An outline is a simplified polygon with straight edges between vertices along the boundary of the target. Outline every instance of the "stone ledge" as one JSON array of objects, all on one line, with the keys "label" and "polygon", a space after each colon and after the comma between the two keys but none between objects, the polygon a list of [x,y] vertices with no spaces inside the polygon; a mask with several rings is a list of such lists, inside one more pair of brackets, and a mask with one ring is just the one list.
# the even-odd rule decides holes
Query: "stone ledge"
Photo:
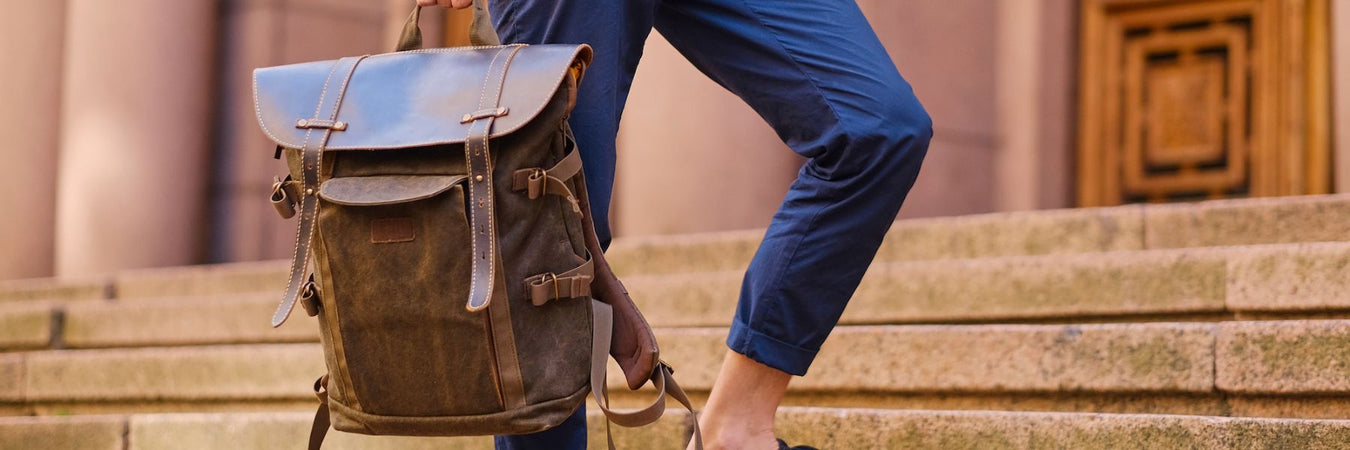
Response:
[{"label": "stone ledge", "polygon": [[28,353],[24,380],[25,398],[30,402],[53,401],[123,401],[132,400],[155,401],[178,400],[270,400],[312,397],[311,386],[314,378],[326,372],[321,349],[318,344],[271,344],[259,345],[93,350],[63,350]]},{"label": "stone ledge", "polygon": [[[1256,419],[1166,415],[853,409],[785,407],[778,412],[777,434],[793,445],[811,445],[817,448],[1006,449],[1113,448],[1129,442],[1129,448],[1169,450],[1179,448],[1210,449],[1257,448],[1338,449],[1350,446],[1350,420]],[[311,417],[309,413],[247,413],[243,414],[180,414],[89,417],[0,418],[0,445],[12,438],[32,450],[98,449],[160,450],[176,448],[250,450],[304,447]],[[491,449],[490,438],[383,437],[330,432],[325,449]],[[687,415],[673,410],[656,425],[633,429],[615,427],[618,448],[682,449],[689,432]],[[591,448],[603,448],[603,423],[594,411],[587,416]],[[122,429],[129,429],[124,442]]]},{"label": "stone ledge", "polygon": [[78,416],[76,417],[10,417],[0,418],[0,449],[67,450],[125,450],[123,434],[126,428],[126,419],[122,416]]},{"label": "stone ledge", "polygon": [[1233,250],[1229,261],[1226,303],[1229,309],[1236,311],[1309,311],[1350,309],[1350,277],[1346,276],[1350,261],[1350,246],[1343,243],[1309,243],[1303,244],[1244,247]]},{"label": "stone ledge", "polygon": [[[946,392],[985,393],[1028,392],[1210,392],[1213,388],[1213,325],[1162,323],[1156,324],[1091,325],[874,326],[837,328],[827,341],[806,377],[793,380],[794,391]],[[658,329],[663,359],[675,365],[680,384],[689,390],[709,390],[725,353],[726,329]],[[623,389],[620,374],[611,369],[610,389]]]},{"label": "stone ledge", "polygon": [[1146,205],[1144,211],[1146,248],[1175,248],[1329,241],[1344,241],[1350,238],[1350,194],[1220,200],[1192,203]]},{"label": "stone ledge", "polygon": [[72,348],[222,344],[265,342],[319,342],[318,328],[314,319],[306,316],[300,307],[282,327],[270,327],[270,318],[279,300],[280,294],[252,295],[218,296],[195,298],[172,298],[145,300],[123,300],[108,303],[74,304],[66,306],[63,339],[66,346]]},{"label": "stone ledge", "polygon": [[1350,394],[1350,321],[1344,320],[1316,321],[1233,322],[1220,324],[1216,349],[1217,387],[1225,391],[1252,394]]},{"label": "stone ledge", "polygon": [[0,303],[0,349],[7,350],[27,349],[48,347],[52,338],[53,316],[54,306],[43,302],[23,302],[14,304],[8,304]]},{"label": "stone ledge", "polygon": [[[1350,366],[1340,357],[1350,345],[1350,320],[1308,321],[1054,325],[917,325],[839,327],[826,343],[809,375],[794,382],[794,392],[858,392],[986,394],[1028,393],[1109,394],[1138,393],[1208,394],[1216,391],[1263,395],[1345,395],[1350,392]],[[40,403],[62,402],[269,401],[307,399],[312,378],[326,371],[318,344],[257,344],[253,345],[45,351],[0,355],[0,377],[14,381],[0,384],[0,400]],[[725,351],[725,328],[656,329],[665,359],[676,366],[682,385],[694,391],[710,388]],[[622,378],[612,372],[611,386],[618,389]]]},{"label": "stone ledge", "polygon": [[110,283],[109,279],[94,277],[85,278],[40,278],[28,279],[0,280],[0,302],[41,300],[50,301],[80,301],[105,299],[109,297]]},{"label": "stone ledge", "polygon": [[1340,449],[1350,445],[1350,421],[1322,420],[1247,419],[1192,416],[1091,414],[1075,413],[1018,413],[983,411],[956,412],[944,411],[904,411],[857,409],[786,408],[779,413],[778,435],[794,445],[812,445],[820,448],[1015,449],[1116,448],[1122,446],[1137,449],[1232,449],[1237,448]]},{"label": "stone ledge", "polygon": [[[986,321],[1103,316],[1215,313],[1224,310],[1226,259],[1228,252],[1216,250],[1165,250],[1157,251],[996,258],[873,264],[855,293],[840,322],[847,324]],[[639,307],[656,326],[727,326],[734,312],[742,277],[741,272],[718,272],[629,277],[625,281]]]},{"label": "stone ledge", "polygon": [[119,298],[149,298],[223,294],[269,292],[276,291],[278,299],[286,286],[289,261],[274,261],[248,262],[195,266],[187,266],[131,270],[120,273],[114,278],[115,295]]}]

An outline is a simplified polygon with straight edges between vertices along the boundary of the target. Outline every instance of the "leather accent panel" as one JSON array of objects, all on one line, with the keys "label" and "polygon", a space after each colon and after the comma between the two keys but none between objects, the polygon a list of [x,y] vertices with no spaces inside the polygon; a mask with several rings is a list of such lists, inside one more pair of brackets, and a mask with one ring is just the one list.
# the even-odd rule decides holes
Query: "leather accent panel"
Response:
[{"label": "leather accent panel", "polygon": [[425,199],[442,193],[465,180],[466,175],[434,176],[408,175],[353,177],[332,178],[322,183],[319,190],[320,198],[333,203],[351,206],[371,206],[401,203]]},{"label": "leather accent panel", "polygon": [[372,220],[370,228],[372,243],[389,243],[410,242],[415,240],[417,233],[416,223],[411,218],[405,217],[399,217],[395,218],[379,219]]},{"label": "leather accent panel", "polygon": [[[473,123],[460,123],[464,114],[481,110],[481,89],[466,89],[464,83],[480,83],[495,54],[507,47],[492,46],[417,50],[368,56],[350,79],[348,95],[339,114],[330,120],[347,123],[346,132],[333,134],[324,150],[392,149],[464,142]],[[517,131],[540,113],[561,85],[574,63],[588,64],[593,53],[588,45],[523,45],[512,69],[502,81],[500,106],[511,112],[496,119],[489,136],[498,137]],[[254,74],[255,113],[264,132],[276,143],[289,148],[302,148],[308,130],[294,127],[298,118],[314,118],[314,105],[324,91],[325,80],[335,61],[321,61],[257,69]]]}]

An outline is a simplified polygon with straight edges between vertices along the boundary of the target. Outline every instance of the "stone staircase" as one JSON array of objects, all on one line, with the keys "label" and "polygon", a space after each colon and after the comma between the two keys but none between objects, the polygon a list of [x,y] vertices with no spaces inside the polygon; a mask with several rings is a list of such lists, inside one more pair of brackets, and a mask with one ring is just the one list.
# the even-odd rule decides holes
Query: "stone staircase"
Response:
[{"label": "stone staircase", "polygon": [[[1350,449],[1350,200],[1350,196],[1318,196],[982,215],[897,222],[837,328],[806,378],[795,380],[778,426],[784,439],[826,448],[1040,449],[1045,448]],[[324,369],[314,320],[301,315],[277,330],[266,323],[284,283],[286,261],[129,271],[105,278],[0,281],[0,449],[262,449],[303,447],[314,402],[309,385]],[[734,232],[618,240],[609,255],[657,331],[665,358],[677,367],[681,383],[701,401],[716,375],[742,272],[754,251],[759,232]],[[326,449],[490,448],[491,439],[376,437],[334,433]],[[620,448],[681,448],[689,429],[689,416],[675,410],[652,428],[615,430]],[[602,422],[592,415],[592,444],[603,446]],[[640,402],[646,391],[618,395],[620,405]]]}]

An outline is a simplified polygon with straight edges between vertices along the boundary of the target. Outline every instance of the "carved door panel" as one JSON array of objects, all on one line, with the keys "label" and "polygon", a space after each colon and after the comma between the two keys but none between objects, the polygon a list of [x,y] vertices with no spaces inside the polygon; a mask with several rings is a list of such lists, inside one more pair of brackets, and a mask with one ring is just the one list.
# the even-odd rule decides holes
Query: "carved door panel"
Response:
[{"label": "carved door panel", "polygon": [[1213,198],[1326,193],[1330,188],[1329,102],[1326,0],[1085,0],[1083,6],[1078,174],[1079,205],[1090,206]]}]

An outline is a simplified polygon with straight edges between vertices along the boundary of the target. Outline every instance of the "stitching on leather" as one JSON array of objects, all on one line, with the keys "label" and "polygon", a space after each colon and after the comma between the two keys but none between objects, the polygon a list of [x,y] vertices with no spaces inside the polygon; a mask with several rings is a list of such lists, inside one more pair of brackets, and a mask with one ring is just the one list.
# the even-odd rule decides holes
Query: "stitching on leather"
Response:
[{"label": "stitching on leather", "polygon": [[[480,120],[472,123],[465,138],[465,150],[466,164],[469,169],[469,175],[473,177],[473,155],[468,140],[473,136],[475,127],[484,121]],[[471,270],[469,305],[474,306],[474,295],[478,288],[477,270]],[[471,242],[472,266],[481,264],[477,245],[478,240],[476,236]],[[470,191],[470,209],[476,208],[476,197],[475,192],[480,188],[475,186],[476,182],[470,181],[469,185]],[[496,61],[504,51],[499,49],[494,55],[487,68],[488,72],[485,76],[490,79],[492,69]],[[479,213],[475,210],[471,223],[472,233],[478,234],[477,225]],[[482,105],[486,89],[487,79],[485,79],[480,90],[479,105]],[[490,189],[486,194],[486,198],[490,203],[492,199]],[[486,177],[492,176],[486,169],[487,162],[485,162],[484,172]],[[487,217],[482,219],[491,225],[491,217]],[[489,276],[494,275],[493,268],[489,266]],[[491,132],[489,127],[484,133]],[[491,242],[489,242],[489,251],[491,248]],[[488,287],[488,293],[493,289]],[[491,265],[493,261],[486,262]],[[485,160],[489,155],[484,155]],[[489,235],[489,240],[493,237]],[[490,229],[489,232],[495,231]]]},{"label": "stitching on leather", "polygon": [[[489,230],[489,243],[490,249],[495,249],[496,233],[495,210],[495,194],[490,188],[486,195],[488,214],[487,222]],[[482,139],[482,146],[484,153],[485,173],[488,178],[492,177],[490,156],[487,152],[489,140],[491,135],[491,128],[496,118],[489,118],[484,120],[485,126]],[[509,53],[500,71],[500,77],[492,99],[494,105],[500,105],[501,85],[504,81],[506,73],[512,60],[522,47],[516,46]],[[495,271],[496,265],[494,261],[490,261],[489,272],[489,282],[495,282]],[[490,64],[488,78],[493,75]],[[481,97],[480,98],[480,106],[485,106]],[[491,259],[496,260],[495,251]],[[493,57],[495,64],[496,56]],[[484,81],[486,88],[487,80]],[[488,301],[490,302],[490,295]]]},{"label": "stitching on leather", "polygon": [[[294,306],[294,297],[291,293],[296,286],[296,280],[303,277],[296,276],[297,270],[303,274],[309,263],[309,252],[300,256],[299,251],[303,241],[312,241],[312,236],[317,220],[311,220],[309,233],[305,237],[303,228],[304,218],[303,209],[304,201],[315,201],[315,209],[317,209],[317,202],[309,196],[304,196],[301,201],[302,212],[300,217],[297,221],[297,235],[292,258],[292,267],[286,290],[286,296],[278,307],[273,317],[273,322],[281,321],[288,317],[291,310]],[[344,60],[340,58],[332,65],[322,88],[320,97],[316,105],[314,116],[317,117],[324,103],[328,87],[331,82],[332,76]],[[304,148],[308,147],[312,134],[312,129],[307,129],[305,139],[301,148],[302,170],[307,172],[310,168],[303,154]],[[302,188],[310,189],[309,182],[302,173]],[[300,264],[294,264],[297,260],[303,258]],[[317,218],[317,210],[313,213]]]},{"label": "stitching on leather", "polygon": [[[262,117],[258,93],[256,71],[254,75],[255,110],[263,132],[274,142],[286,147],[295,148],[292,143],[281,139],[267,127]],[[376,58],[407,53],[453,53],[465,51],[504,47],[508,46],[481,46],[479,47],[410,50],[402,52],[374,55],[368,58]],[[326,150],[376,150],[402,148],[406,145],[398,145],[396,146],[340,146],[326,147]],[[530,121],[522,121],[514,127],[497,131],[498,136],[512,133],[527,125]],[[542,101],[527,117],[534,117],[546,108],[551,96]],[[449,139],[444,140],[425,142],[418,145],[436,145],[460,143],[462,140]],[[561,82],[562,77],[566,76],[567,70],[565,67],[559,74],[556,82]],[[571,59],[575,59],[581,52],[579,45],[572,53]],[[546,90],[558,83],[541,83]],[[528,47],[520,44],[511,44],[515,46]]]}]

